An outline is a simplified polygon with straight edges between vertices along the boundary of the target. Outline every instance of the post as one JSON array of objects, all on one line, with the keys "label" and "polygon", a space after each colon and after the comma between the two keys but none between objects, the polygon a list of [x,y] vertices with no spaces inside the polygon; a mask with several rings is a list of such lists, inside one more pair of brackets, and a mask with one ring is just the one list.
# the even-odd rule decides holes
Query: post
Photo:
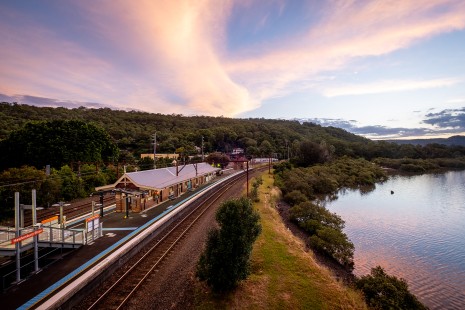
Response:
[{"label": "post", "polygon": [[20,212],[20,227],[23,228],[24,228],[24,208],[22,204],[21,203],[19,208]]},{"label": "post", "polygon": [[155,131],[154,138],[154,169],[156,169],[156,147],[157,141],[156,137],[156,133]]},{"label": "post", "polygon": [[286,141],[287,153],[287,159],[289,162],[289,143],[290,142]]},{"label": "post", "polygon": [[100,193],[100,216],[102,219],[104,215],[103,204],[104,198],[103,200],[104,196],[103,197],[104,193],[102,193],[104,192]]},{"label": "post", "polygon": [[32,189],[32,222],[33,226],[37,224],[37,214],[36,207],[37,209],[36,200],[36,189]]},{"label": "post", "polygon": [[68,206],[71,204],[65,204],[65,202],[61,201],[58,202],[58,203],[51,205],[55,207],[57,207],[57,205],[60,209],[59,220],[60,228],[65,228],[65,222],[63,212],[63,208],[64,206]]},{"label": "post", "polygon": [[126,194],[126,214],[125,218],[129,218],[129,196],[130,195]]},{"label": "post", "polygon": [[[15,232],[16,230],[15,236],[18,237],[20,236],[20,226],[19,228],[20,222],[20,213],[19,196],[19,192],[15,192]],[[19,283],[21,279],[20,271],[21,267],[20,262],[20,246],[21,242],[17,242],[15,245],[16,255],[16,282]]]},{"label": "post", "polygon": [[201,150],[202,158],[202,162],[204,162],[204,137],[202,136]]},{"label": "post", "polygon": [[95,201],[93,201],[91,202],[92,208],[91,206],[92,213],[92,217],[94,215],[95,203]]},{"label": "post", "polygon": [[247,169],[246,174],[247,182],[246,180],[247,194],[247,198],[249,198],[249,168],[248,161],[246,161],[246,169]]},{"label": "post", "polygon": [[63,206],[65,204],[61,201],[59,202],[60,212],[60,227],[63,228]]},{"label": "post", "polygon": [[[32,221],[34,229],[35,231],[37,228],[36,226],[37,222],[37,217],[36,206],[37,208],[36,201],[36,190],[32,188]],[[38,235],[34,235],[34,271],[37,273],[39,271],[38,260],[39,260],[38,253]]]}]

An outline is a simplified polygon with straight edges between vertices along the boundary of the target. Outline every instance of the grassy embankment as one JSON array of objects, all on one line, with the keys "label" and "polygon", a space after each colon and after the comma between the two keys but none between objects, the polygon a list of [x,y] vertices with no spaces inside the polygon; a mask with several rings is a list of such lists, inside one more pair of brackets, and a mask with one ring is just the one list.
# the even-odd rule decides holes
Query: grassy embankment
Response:
[{"label": "grassy embankment", "polygon": [[199,286],[196,291],[197,309],[363,309],[367,308],[360,293],[345,286],[332,278],[329,271],[316,263],[311,253],[305,251],[305,245],[286,228],[274,206],[279,193],[277,189],[273,187],[273,177],[265,172],[262,177],[264,182],[259,189],[260,202],[254,204],[261,216],[262,233],[255,243],[252,256],[252,273],[246,281],[242,282],[236,290],[226,296],[216,297]]}]

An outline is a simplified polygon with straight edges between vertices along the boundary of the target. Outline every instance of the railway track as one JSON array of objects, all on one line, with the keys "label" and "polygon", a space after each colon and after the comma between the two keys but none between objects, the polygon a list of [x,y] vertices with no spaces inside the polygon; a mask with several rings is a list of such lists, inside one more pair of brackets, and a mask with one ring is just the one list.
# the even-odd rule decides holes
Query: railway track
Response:
[{"label": "railway track", "polygon": [[[73,203],[69,206],[64,208],[64,215],[69,219],[80,216],[86,214],[90,212],[92,207],[92,200],[86,201],[80,201]],[[38,210],[37,215],[37,221],[39,222],[59,214],[59,207],[52,207],[42,210]],[[24,223],[26,227],[32,225],[31,211],[27,210],[25,212],[25,223]],[[104,199],[104,207],[115,203],[115,196],[105,196]]]},{"label": "railway track", "polygon": [[89,296],[81,305],[78,309],[120,309],[126,305],[133,295],[144,283],[148,279],[158,270],[179,242],[188,234],[190,230],[206,211],[232,187],[237,182],[245,175],[241,175],[231,180],[205,197],[193,203],[186,215],[169,226],[142,251],[130,261],[136,261],[130,266],[128,266],[123,270],[118,271],[103,284],[103,289],[101,293],[94,295],[99,297],[93,299]]}]

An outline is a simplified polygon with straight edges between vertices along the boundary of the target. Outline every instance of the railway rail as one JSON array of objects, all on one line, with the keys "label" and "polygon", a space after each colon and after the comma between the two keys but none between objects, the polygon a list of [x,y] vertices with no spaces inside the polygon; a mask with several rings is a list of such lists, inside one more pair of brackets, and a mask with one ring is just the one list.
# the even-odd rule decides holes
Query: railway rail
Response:
[{"label": "railway rail", "polygon": [[147,245],[144,252],[141,252],[132,260],[136,262],[124,270],[118,271],[103,284],[104,291],[100,294],[95,294],[99,297],[91,301],[91,296],[80,305],[79,309],[120,309],[130,300],[133,295],[141,286],[149,278],[157,271],[176,246],[209,208],[232,187],[235,183],[239,181],[243,175],[241,175],[228,181],[221,187],[215,190],[205,197],[193,203],[188,212],[183,218],[173,223],[163,231],[164,232]]},{"label": "railway rail", "polygon": [[[90,212],[92,207],[92,200],[86,201],[79,201],[71,204],[71,206],[64,208],[64,215],[69,219],[81,216]],[[47,219],[56,215],[60,212],[58,207],[52,207],[42,210],[38,210],[37,215],[37,221],[39,222],[43,220]],[[32,225],[31,211],[27,210],[25,212],[25,218],[24,223],[26,227]],[[105,196],[104,199],[104,207],[115,203],[115,196]]]}]

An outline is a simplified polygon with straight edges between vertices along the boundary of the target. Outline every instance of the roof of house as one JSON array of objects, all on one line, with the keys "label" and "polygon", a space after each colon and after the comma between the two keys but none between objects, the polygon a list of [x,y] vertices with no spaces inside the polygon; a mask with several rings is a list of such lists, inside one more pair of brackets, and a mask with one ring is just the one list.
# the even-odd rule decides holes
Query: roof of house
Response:
[{"label": "roof of house", "polygon": [[176,176],[176,167],[171,167],[126,173],[121,177],[113,185],[109,185],[95,188],[97,191],[114,187],[126,178],[135,185],[140,188],[155,189],[161,189],[184,182],[195,177],[215,172],[222,169],[213,167],[206,163],[199,163],[197,164],[191,164],[178,167],[178,176]]}]

